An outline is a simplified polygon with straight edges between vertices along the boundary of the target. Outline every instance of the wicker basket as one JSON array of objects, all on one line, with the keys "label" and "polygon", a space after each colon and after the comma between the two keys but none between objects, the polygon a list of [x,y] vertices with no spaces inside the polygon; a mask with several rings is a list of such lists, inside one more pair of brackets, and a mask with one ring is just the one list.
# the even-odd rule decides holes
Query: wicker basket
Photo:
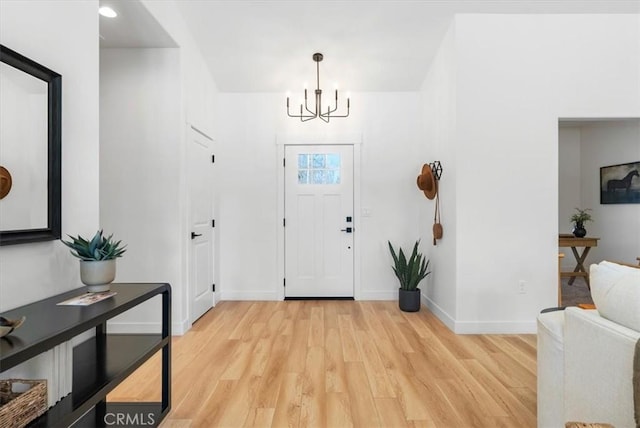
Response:
[{"label": "wicker basket", "polygon": [[[47,411],[47,387],[46,380],[0,379],[0,427],[5,428],[16,428],[23,427]],[[31,385],[27,391],[21,393],[12,391],[15,384],[20,384]]]}]

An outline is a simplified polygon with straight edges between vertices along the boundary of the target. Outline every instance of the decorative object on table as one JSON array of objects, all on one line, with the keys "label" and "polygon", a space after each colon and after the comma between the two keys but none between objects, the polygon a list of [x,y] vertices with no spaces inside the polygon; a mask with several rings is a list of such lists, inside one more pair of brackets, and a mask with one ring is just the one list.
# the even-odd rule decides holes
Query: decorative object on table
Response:
[{"label": "decorative object on table", "polygon": [[87,306],[93,304],[111,297],[118,293],[114,291],[107,291],[105,292],[89,292],[63,301],[55,304],[61,306]]},{"label": "decorative object on table", "polygon": [[4,428],[19,428],[27,426],[33,420],[45,413],[48,407],[47,402],[47,385],[46,380],[0,379],[0,426]]},{"label": "decorative object on table", "polygon": [[308,109],[307,98],[307,88],[304,89],[304,104],[300,104],[299,114],[291,114],[289,110],[289,96],[287,96],[286,107],[287,105],[287,116],[295,118],[299,118],[301,122],[305,122],[319,117],[319,118],[328,123],[331,118],[345,118],[349,116],[350,104],[350,98],[347,96],[347,105],[346,114],[338,115],[332,114],[338,110],[338,90],[335,88],[335,105],[332,109],[328,101],[326,112],[322,112],[322,90],[320,89],[319,70],[319,64],[323,59],[323,53],[313,53],[312,58],[316,63],[316,82],[317,86],[315,90],[315,106],[313,111]]},{"label": "decorative object on table", "polygon": [[584,227],[584,223],[592,220],[592,218],[588,211],[591,211],[591,209],[585,209],[575,208],[576,212],[571,216],[570,221],[574,223],[574,227],[572,232],[575,237],[581,238],[586,236],[587,232]]},{"label": "decorative object on table", "polygon": [[19,319],[15,320],[11,320],[0,316],[0,337],[6,336],[22,325],[26,319],[25,315]]},{"label": "decorative object on table", "polygon": [[121,246],[122,241],[114,242],[112,234],[104,238],[102,230],[98,230],[91,240],[84,239],[80,236],[76,237],[69,236],[73,241],[61,241],[71,249],[71,254],[80,259],[80,268],[81,280],[88,288],[90,292],[100,292],[109,290],[109,284],[115,279],[116,267],[116,258],[121,257],[126,250],[126,246]]},{"label": "decorative object on table", "polygon": [[8,195],[11,189],[12,185],[12,177],[8,170],[4,167],[0,165],[0,199],[2,199]]},{"label": "decorative object on table", "polygon": [[397,254],[389,240],[388,244],[394,263],[393,267],[394,272],[400,283],[399,294],[399,305],[400,309],[406,312],[417,312],[420,308],[420,302],[421,292],[418,286],[420,282],[431,273],[428,269],[429,262],[418,250],[419,241],[416,241],[411,255],[408,261],[401,247]]},{"label": "decorative object on table", "polygon": [[600,170],[600,204],[626,204],[631,203],[636,204],[640,203],[640,161],[630,163],[601,167]]}]

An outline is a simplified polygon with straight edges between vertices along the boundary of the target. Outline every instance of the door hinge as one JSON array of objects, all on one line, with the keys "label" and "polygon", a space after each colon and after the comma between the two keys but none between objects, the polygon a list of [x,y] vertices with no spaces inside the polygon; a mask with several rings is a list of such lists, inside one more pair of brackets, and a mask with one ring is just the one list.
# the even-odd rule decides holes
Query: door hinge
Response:
[{"label": "door hinge", "polygon": [[286,165],[286,160],[287,159],[283,158],[283,167],[287,166]]},{"label": "door hinge", "polygon": [[215,155],[212,155],[211,158],[211,162],[214,163],[215,163]]},{"label": "door hinge", "polygon": [[286,287],[286,278],[283,278],[283,287]]},{"label": "door hinge", "polygon": [[283,218],[283,227],[286,227],[286,220],[287,219]]},{"label": "door hinge", "polygon": [[211,227],[215,228],[215,219],[212,219],[211,222]]},{"label": "door hinge", "polygon": [[212,284],[212,291],[215,292],[215,284]]}]

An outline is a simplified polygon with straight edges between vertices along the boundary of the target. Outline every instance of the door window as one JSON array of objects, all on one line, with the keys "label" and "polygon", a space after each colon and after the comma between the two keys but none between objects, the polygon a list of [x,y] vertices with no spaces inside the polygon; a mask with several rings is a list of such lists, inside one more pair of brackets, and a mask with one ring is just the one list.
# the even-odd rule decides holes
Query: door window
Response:
[{"label": "door window", "polygon": [[298,184],[314,184],[319,185],[336,184],[340,184],[341,178],[341,157],[339,153],[315,153],[311,154],[298,154]]}]

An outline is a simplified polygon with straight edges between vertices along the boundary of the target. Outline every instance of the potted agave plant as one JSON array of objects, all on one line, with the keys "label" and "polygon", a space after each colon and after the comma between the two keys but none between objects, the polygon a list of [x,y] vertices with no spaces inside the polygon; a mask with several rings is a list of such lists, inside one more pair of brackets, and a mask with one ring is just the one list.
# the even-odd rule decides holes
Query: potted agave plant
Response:
[{"label": "potted agave plant", "polygon": [[400,283],[399,294],[399,306],[402,311],[409,312],[414,312],[419,311],[421,292],[417,285],[431,273],[427,270],[430,262],[418,251],[419,240],[415,242],[411,256],[407,259],[401,247],[397,254],[389,240],[388,244],[394,263],[393,268],[394,272]]},{"label": "potted agave plant", "polygon": [[81,281],[88,286],[89,292],[95,292],[106,291],[110,288],[109,284],[115,279],[116,267],[116,258],[121,257],[126,250],[126,246],[121,245],[122,241],[115,242],[112,234],[104,238],[102,230],[98,230],[94,236],[89,241],[79,235],[75,237],[68,235],[71,240],[67,241],[61,240],[65,245],[71,249],[71,254],[80,259],[80,271]]}]

